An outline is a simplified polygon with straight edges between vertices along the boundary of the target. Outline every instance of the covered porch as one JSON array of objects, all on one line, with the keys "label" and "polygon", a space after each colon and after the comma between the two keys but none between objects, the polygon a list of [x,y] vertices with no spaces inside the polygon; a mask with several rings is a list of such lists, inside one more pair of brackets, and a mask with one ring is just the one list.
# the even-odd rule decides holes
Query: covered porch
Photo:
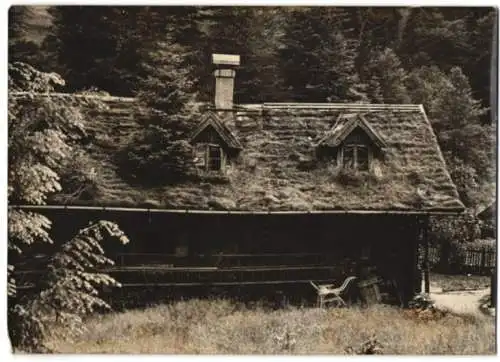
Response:
[{"label": "covered porch", "polygon": [[427,216],[390,213],[292,213],[154,212],[131,212],[103,210],[51,210],[50,216],[54,222],[54,238],[64,240],[64,235],[72,235],[79,229],[78,220],[87,223],[89,219],[116,221],[132,241],[127,246],[115,245],[106,245],[107,253],[116,261],[116,265],[106,270],[122,283],[125,291],[129,288],[179,288],[190,287],[223,288],[262,286],[281,288],[301,285],[305,289],[310,290],[309,282],[341,284],[346,277],[354,275],[362,279],[375,275],[382,280],[381,289],[393,300],[406,302],[420,291],[421,273],[418,267],[418,246],[425,234],[422,229]]}]

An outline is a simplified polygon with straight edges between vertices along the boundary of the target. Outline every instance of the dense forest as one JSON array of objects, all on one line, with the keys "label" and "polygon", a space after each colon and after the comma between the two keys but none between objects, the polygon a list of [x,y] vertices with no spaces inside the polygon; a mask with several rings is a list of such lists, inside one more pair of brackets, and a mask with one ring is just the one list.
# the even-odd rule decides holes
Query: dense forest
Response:
[{"label": "dense forest", "polygon": [[489,203],[493,196],[495,171],[494,167],[496,123],[496,10],[491,8],[289,7],[110,7],[98,6],[13,7],[9,11],[9,62],[22,61],[42,71],[59,73],[67,82],[59,90],[64,92],[99,91],[119,96],[135,96],[155,102],[151,105],[171,114],[179,111],[190,100],[209,101],[213,87],[211,53],[241,54],[241,65],[238,71],[235,88],[236,103],[301,101],[307,102],[423,103],[438,136],[442,151],[464,203],[474,209]]}]

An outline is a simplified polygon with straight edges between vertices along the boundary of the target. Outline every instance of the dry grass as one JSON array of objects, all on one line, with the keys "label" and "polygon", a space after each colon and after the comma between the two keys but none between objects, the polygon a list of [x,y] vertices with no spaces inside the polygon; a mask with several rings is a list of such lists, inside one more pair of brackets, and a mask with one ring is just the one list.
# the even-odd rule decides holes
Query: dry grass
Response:
[{"label": "dry grass", "polygon": [[54,340],[49,344],[56,352],[67,353],[152,353],[187,354],[345,354],[348,347],[356,349],[374,335],[383,346],[383,354],[495,354],[495,328],[494,319],[489,317],[467,317],[440,313],[430,317],[410,311],[384,306],[379,306],[366,309],[330,309],[326,310],[297,308],[292,308],[274,311],[267,311],[259,307],[250,309],[225,300],[192,300],[170,304],[95,317],[87,322],[88,332],[76,341]]}]

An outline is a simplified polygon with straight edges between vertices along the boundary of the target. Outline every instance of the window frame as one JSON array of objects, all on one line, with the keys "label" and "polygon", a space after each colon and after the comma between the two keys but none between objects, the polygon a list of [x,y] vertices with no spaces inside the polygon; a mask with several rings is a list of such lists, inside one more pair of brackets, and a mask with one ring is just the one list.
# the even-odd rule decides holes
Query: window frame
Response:
[{"label": "window frame", "polygon": [[[338,162],[341,167],[361,172],[368,172],[371,170],[372,158],[373,158],[372,151],[370,146],[365,144],[352,143],[348,144],[344,144],[340,149],[338,155]],[[367,164],[366,168],[361,169],[359,165],[358,158],[358,149],[362,149],[366,150],[367,156]],[[347,167],[347,161],[345,157],[345,150],[348,148],[352,148],[353,152],[352,155],[353,167]]]},{"label": "window frame", "polygon": [[[223,167],[222,164],[223,156],[223,152],[222,148],[218,145],[211,144],[207,144],[206,157],[206,170],[209,171],[221,171]],[[215,156],[213,155],[212,151],[217,151],[215,152],[219,155]],[[213,165],[217,166],[219,167],[212,168]]]},{"label": "window frame", "polygon": [[[198,157],[202,150],[204,158],[203,166],[197,166],[198,170],[209,173],[212,172],[220,173],[224,173],[225,169],[226,161],[226,154],[223,147],[221,145],[214,143],[209,143],[211,142],[205,143],[197,143],[194,150],[194,157]],[[220,156],[218,161],[219,167],[218,169],[212,169],[211,167],[214,163],[212,159],[218,159],[211,156],[211,148],[217,148]]]}]

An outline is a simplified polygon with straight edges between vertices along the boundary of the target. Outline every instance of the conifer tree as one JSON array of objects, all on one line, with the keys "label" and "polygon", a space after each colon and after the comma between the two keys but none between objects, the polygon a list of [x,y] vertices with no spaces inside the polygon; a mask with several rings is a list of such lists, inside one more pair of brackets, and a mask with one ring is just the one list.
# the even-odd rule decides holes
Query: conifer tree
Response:
[{"label": "conifer tree", "polygon": [[211,54],[216,53],[235,54],[240,55],[241,62],[236,74],[234,94],[235,103],[253,103],[277,100],[280,95],[278,64],[278,56],[277,52],[284,10],[275,8],[238,7],[209,7],[202,10],[201,22],[203,51],[201,67],[197,71],[199,75],[202,100],[211,101],[212,91],[214,85],[211,60]]},{"label": "conifer tree", "polygon": [[81,6],[56,6],[51,8],[53,19],[52,31],[45,41],[44,49],[48,54],[57,71],[65,78],[67,83],[66,90],[70,92],[94,88],[116,95],[128,96],[132,95],[136,79],[135,71],[137,64],[137,48],[132,46],[129,42],[130,32],[135,26],[136,14],[139,8],[129,7]]},{"label": "conifer tree", "polygon": [[[453,65],[460,64],[460,60],[463,55],[468,52],[470,48],[469,33],[465,19],[443,8],[420,8],[412,10],[407,22],[405,36],[401,41],[398,48],[398,55],[404,60],[405,66],[415,68],[413,67],[436,65],[445,71],[450,70]],[[442,54],[446,54],[445,58]]]},{"label": "conifer tree", "polygon": [[283,48],[280,52],[282,75],[284,84],[296,101],[315,102],[341,102],[362,100],[366,97],[361,92],[361,86],[355,64],[358,46],[358,41],[351,37],[349,29],[343,28],[347,21],[345,10],[338,8],[332,8],[317,7],[313,8],[297,8],[289,15],[283,39]]},{"label": "conifer tree", "polygon": [[482,124],[481,117],[486,111],[474,97],[468,80],[460,68],[455,67],[447,74],[441,71],[436,67],[423,67],[412,71],[408,78],[407,85],[413,103],[419,103],[423,104],[435,131],[442,151],[446,160],[454,181],[458,188],[461,196],[467,206],[474,206],[479,200],[476,196],[493,181],[493,161],[492,145],[494,141],[490,127]]},{"label": "conifer tree", "polygon": [[366,92],[370,100],[375,103],[409,103],[409,98],[405,83],[407,75],[405,70],[404,70],[398,57],[392,49],[387,48],[381,51],[377,50],[372,51],[367,62],[362,69],[361,76],[362,81],[367,84]]},{"label": "conifer tree", "polygon": [[253,11],[249,38],[247,44],[250,53],[248,59],[243,59],[243,66],[247,68],[248,77],[241,82],[242,89],[247,89],[245,97],[241,96],[242,102],[255,103],[288,101],[287,95],[284,89],[279,68],[279,56],[278,52],[281,45],[283,34],[283,24],[286,18],[287,8],[267,8],[255,9]]},{"label": "conifer tree", "polygon": [[142,36],[141,57],[139,68],[140,78],[138,84],[137,97],[150,112],[145,123],[143,132],[130,144],[125,153],[124,167],[129,174],[132,169],[132,176],[144,183],[178,181],[189,176],[192,171],[192,148],[186,140],[188,133],[199,119],[198,107],[195,101],[196,96],[194,73],[192,61],[193,53],[189,47],[181,45],[183,33],[177,25],[182,18],[177,15],[183,9],[173,8],[143,8],[139,16],[140,22],[149,25],[152,30],[149,36]]}]

